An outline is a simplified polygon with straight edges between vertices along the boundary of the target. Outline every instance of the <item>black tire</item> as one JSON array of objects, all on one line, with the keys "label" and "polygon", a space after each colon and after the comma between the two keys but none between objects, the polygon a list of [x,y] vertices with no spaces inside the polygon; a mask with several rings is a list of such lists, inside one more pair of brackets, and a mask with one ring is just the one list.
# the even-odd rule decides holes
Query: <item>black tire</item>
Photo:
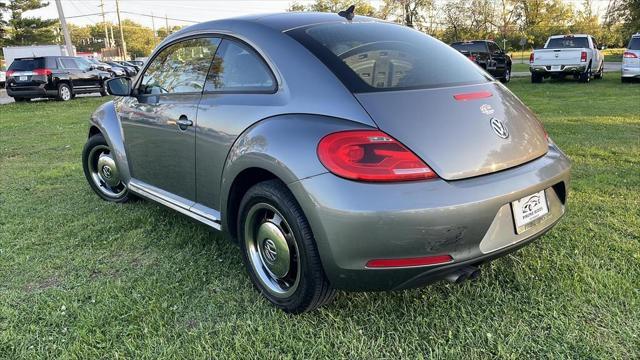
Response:
[{"label": "black tire", "polygon": [[598,72],[595,74],[593,76],[594,79],[599,79],[597,80],[603,79],[604,68],[604,64],[602,64]]},{"label": "black tire", "polygon": [[[110,152],[110,148],[102,134],[97,134],[90,137],[84,146],[82,154],[82,163],[85,176],[90,186],[94,192],[104,200],[112,202],[121,203],[131,200],[133,197],[123,183],[119,186],[111,186],[104,181],[101,177],[97,177],[96,171],[98,159],[96,155],[97,149],[105,150],[108,155]],[[97,153],[97,156],[101,155],[106,152]],[[117,175],[117,168],[114,167]]]},{"label": "black tire", "polygon": [[503,75],[500,79],[501,82],[503,83],[507,83],[510,81],[511,77],[511,67],[506,67]]},{"label": "black tire", "polygon": [[631,81],[631,79],[626,77],[621,77],[621,83],[630,83]]},{"label": "black tire", "polygon": [[543,79],[543,76],[539,74],[532,73],[531,78],[531,82],[534,83],[542,83]]},{"label": "black tire", "polygon": [[[311,229],[301,208],[286,186],[280,180],[269,180],[255,185],[249,189],[243,197],[239,208],[238,227],[239,241],[243,259],[252,283],[263,296],[277,307],[288,313],[297,314],[313,310],[329,302],[334,298],[336,291],[330,286],[323,269]],[[256,260],[264,257],[264,247],[259,248],[262,252],[259,258],[256,254],[257,247],[252,246],[252,239],[259,237],[257,225],[264,225],[268,223],[267,219],[256,221],[263,218],[254,210],[263,206],[270,206],[285,220],[279,223],[288,230],[286,237],[290,262],[287,272],[287,276],[296,275],[295,288],[290,288],[291,294],[274,295],[272,290],[262,282],[269,272],[265,263]],[[259,246],[267,242],[268,238],[255,241],[262,242]]]},{"label": "black tire", "polygon": [[57,100],[62,101],[68,101],[72,99],[73,97],[73,92],[71,88],[68,84],[64,83],[60,83],[58,86]]},{"label": "black tire", "polygon": [[580,74],[579,79],[580,82],[585,83],[589,83],[591,79],[592,75],[592,73],[591,66],[589,66],[584,72]]},{"label": "black tire", "polygon": [[106,84],[103,82],[100,89],[100,95],[103,97],[107,96],[108,94],[106,87]]}]

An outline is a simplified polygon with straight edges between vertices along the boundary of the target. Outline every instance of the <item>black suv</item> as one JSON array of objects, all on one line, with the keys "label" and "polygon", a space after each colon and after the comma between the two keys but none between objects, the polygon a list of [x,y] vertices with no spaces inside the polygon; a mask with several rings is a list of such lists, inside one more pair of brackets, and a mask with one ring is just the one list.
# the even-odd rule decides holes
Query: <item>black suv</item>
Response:
[{"label": "black suv", "polygon": [[98,92],[103,96],[107,95],[104,85],[104,81],[110,78],[110,73],[98,70],[95,66],[85,59],[77,57],[53,56],[44,57],[18,58],[12,62],[7,72],[6,89],[9,96],[13,97],[16,102],[27,101],[33,98],[56,98],[63,101],[71,100],[76,94]]},{"label": "black suv", "polygon": [[472,41],[456,42],[450,45],[476,63],[488,72],[494,77],[505,83],[509,82],[511,77],[511,69],[512,63],[511,59],[495,42],[486,40],[476,40]]}]

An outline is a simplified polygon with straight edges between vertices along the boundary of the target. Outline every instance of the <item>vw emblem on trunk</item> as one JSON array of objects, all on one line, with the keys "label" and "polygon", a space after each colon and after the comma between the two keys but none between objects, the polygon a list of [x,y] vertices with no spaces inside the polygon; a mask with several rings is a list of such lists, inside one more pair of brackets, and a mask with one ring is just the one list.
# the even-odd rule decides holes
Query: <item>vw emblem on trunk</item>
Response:
[{"label": "vw emblem on trunk", "polygon": [[508,138],[509,134],[507,129],[503,122],[495,118],[491,118],[490,123],[491,127],[498,136],[504,139]]}]

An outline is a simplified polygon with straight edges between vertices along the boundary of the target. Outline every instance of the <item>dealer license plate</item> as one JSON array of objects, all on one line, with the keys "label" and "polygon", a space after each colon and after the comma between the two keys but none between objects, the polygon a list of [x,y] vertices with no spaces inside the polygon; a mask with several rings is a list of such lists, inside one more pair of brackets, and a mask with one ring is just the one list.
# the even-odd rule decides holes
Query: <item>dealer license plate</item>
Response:
[{"label": "dealer license plate", "polygon": [[544,189],[542,191],[526,196],[518,200],[512,202],[512,209],[516,227],[516,232],[519,234],[527,230],[539,222],[535,221],[539,220],[549,213],[549,210]]},{"label": "dealer license plate", "polygon": [[28,79],[28,77],[26,76],[19,76],[19,81],[27,81]]},{"label": "dealer license plate", "polygon": [[556,66],[551,66],[551,70],[554,71],[560,71],[561,67],[560,65],[554,65]]}]

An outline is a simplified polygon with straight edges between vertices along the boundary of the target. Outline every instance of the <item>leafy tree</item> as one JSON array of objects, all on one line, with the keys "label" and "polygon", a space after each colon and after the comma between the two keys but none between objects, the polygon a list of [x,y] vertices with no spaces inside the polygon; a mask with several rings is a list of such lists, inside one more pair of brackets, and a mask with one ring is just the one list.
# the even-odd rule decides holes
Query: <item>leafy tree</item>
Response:
[{"label": "leafy tree", "polygon": [[289,7],[289,11],[305,11],[326,12],[335,13],[347,9],[350,5],[355,5],[355,11],[356,15],[371,16],[376,16],[376,11],[375,7],[371,5],[369,1],[365,0],[315,0],[315,2],[306,6],[299,3],[295,2]]},{"label": "leafy tree", "polygon": [[5,38],[5,42],[10,45],[52,44],[57,42],[59,30],[57,25],[60,22],[56,19],[45,20],[33,17],[23,17],[23,13],[27,11],[39,9],[48,6],[48,3],[40,0],[8,0],[2,1],[4,12],[9,12],[9,17],[6,22],[9,29],[9,36]]},{"label": "leafy tree", "polygon": [[385,0],[380,13],[381,18],[392,20],[407,26],[419,29],[424,29],[426,23],[433,23],[433,21],[426,21],[430,16],[432,19],[435,11],[435,4],[434,0]]},{"label": "leafy tree", "polygon": [[[155,46],[155,42],[152,29],[149,28],[128,19],[123,19],[122,24],[124,37],[127,47],[128,56],[134,58],[148,56]],[[121,44],[120,37],[116,34],[115,39],[117,46],[121,48]],[[114,27],[114,33],[116,30]]]}]

